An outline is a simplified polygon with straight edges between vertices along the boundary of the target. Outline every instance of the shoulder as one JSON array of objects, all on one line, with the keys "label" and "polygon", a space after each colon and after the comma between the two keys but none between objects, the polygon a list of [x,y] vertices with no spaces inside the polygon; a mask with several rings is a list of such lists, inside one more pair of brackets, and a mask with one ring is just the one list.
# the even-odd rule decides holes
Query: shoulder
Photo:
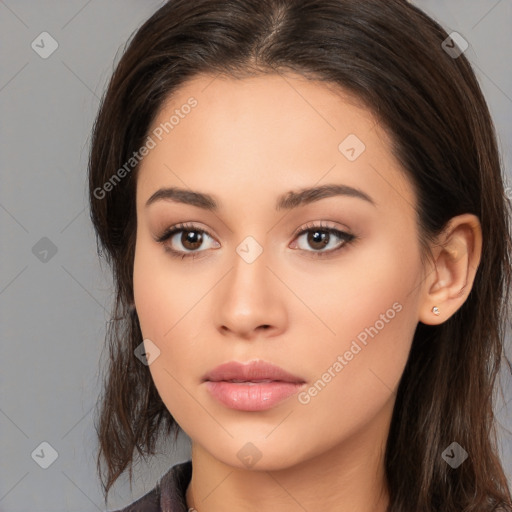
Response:
[{"label": "shoulder", "polygon": [[187,512],[186,501],[186,491],[191,478],[192,468],[191,460],[172,466],[168,472],[162,476],[154,488],[150,491],[126,507],[112,512],[162,512],[163,510],[171,512]]}]

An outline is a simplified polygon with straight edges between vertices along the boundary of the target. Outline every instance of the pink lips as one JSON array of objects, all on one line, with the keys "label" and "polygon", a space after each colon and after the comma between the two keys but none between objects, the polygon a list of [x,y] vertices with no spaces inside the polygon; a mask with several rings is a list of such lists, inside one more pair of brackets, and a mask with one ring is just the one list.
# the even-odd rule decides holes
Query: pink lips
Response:
[{"label": "pink lips", "polygon": [[263,361],[255,361],[245,364],[233,361],[219,366],[206,374],[203,379],[207,388],[211,395],[224,405],[233,409],[245,411],[259,411],[268,409],[297,392],[305,382],[302,378],[292,375],[279,367]]}]

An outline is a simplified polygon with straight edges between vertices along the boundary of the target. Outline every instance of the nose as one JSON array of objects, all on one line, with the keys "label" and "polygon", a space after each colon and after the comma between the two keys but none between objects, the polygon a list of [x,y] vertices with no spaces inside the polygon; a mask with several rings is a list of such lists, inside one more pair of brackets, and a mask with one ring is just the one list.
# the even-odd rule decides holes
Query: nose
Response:
[{"label": "nose", "polygon": [[283,294],[284,286],[275,275],[275,269],[269,268],[269,259],[265,250],[252,261],[244,255],[243,251],[235,253],[232,267],[218,288],[215,300],[215,318],[216,324],[222,335],[251,340],[260,337],[271,337],[279,335],[286,328],[287,316]]}]

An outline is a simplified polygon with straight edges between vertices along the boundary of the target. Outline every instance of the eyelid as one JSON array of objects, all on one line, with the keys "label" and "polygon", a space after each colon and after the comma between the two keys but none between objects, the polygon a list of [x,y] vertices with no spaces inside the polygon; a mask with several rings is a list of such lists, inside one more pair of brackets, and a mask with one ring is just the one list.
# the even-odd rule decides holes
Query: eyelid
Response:
[{"label": "eyelid", "polygon": [[349,229],[346,227],[340,227],[327,224],[323,221],[311,221],[306,224],[301,226],[294,231],[291,236],[294,238],[306,231],[317,229],[333,230],[344,233],[346,229],[346,234],[351,234]]},{"label": "eyelid", "polygon": [[155,237],[155,241],[159,243],[163,243],[171,237],[178,232],[183,231],[194,231],[199,232],[208,236],[213,239],[215,239],[207,230],[199,227],[193,224],[184,222],[186,223],[178,223],[166,228],[160,235]]}]

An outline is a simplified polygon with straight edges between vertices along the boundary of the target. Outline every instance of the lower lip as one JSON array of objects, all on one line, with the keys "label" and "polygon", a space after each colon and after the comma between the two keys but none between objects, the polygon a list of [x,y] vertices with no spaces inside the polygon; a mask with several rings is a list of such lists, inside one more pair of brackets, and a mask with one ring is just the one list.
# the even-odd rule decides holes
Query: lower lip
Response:
[{"label": "lower lip", "polygon": [[246,411],[259,411],[269,409],[297,392],[304,385],[302,384],[278,381],[255,383],[236,383],[225,381],[206,381],[207,388],[214,398],[215,398],[224,405],[232,409]]}]

